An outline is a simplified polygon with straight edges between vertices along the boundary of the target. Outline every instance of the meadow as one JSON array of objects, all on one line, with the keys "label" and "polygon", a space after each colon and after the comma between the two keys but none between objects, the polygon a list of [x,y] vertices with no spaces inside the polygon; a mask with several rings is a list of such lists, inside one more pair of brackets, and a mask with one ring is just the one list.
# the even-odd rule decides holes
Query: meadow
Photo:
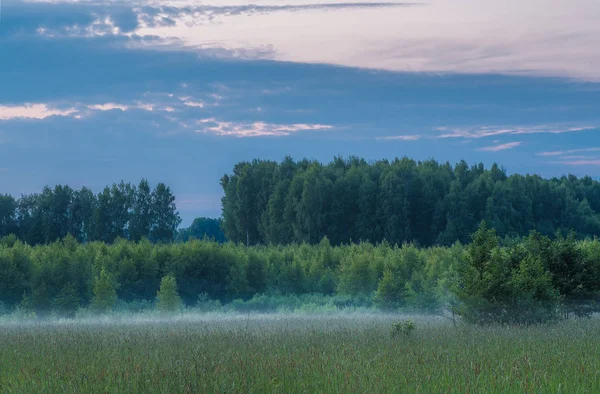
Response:
[{"label": "meadow", "polygon": [[[367,313],[291,314],[187,313],[172,316],[141,314],[131,316],[27,321],[21,320],[5,321],[0,324],[0,393],[143,393],[382,393],[386,392],[435,393],[600,393],[600,322],[597,318],[565,321],[550,325],[511,327],[454,324],[445,318],[365,312]],[[409,335],[391,336],[391,324],[411,318],[415,323],[415,330]]]}]

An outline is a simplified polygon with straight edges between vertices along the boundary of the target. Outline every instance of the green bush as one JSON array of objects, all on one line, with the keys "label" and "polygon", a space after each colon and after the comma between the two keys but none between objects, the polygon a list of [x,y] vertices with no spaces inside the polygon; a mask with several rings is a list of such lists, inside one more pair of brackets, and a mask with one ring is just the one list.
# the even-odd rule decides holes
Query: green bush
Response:
[{"label": "green bush", "polygon": [[401,335],[405,337],[410,337],[412,333],[416,328],[414,321],[410,319],[402,321],[392,324],[391,331],[391,336],[396,337]]}]

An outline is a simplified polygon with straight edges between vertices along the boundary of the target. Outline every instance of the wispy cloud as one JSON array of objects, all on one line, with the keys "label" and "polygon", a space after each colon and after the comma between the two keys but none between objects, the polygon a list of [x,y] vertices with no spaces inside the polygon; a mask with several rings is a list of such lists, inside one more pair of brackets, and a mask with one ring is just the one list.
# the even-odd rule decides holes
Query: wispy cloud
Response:
[{"label": "wispy cloud", "polygon": [[395,136],[390,136],[378,137],[375,139],[380,140],[392,140],[411,141],[416,141],[422,138],[422,136],[420,135],[397,135]]},{"label": "wispy cloud", "polygon": [[477,149],[480,151],[493,152],[494,152],[506,150],[514,148],[519,146],[523,143],[519,141],[515,142],[512,142],[498,145],[485,147]]},{"label": "wispy cloud", "polygon": [[199,102],[190,100],[186,100],[182,103],[186,106],[191,107],[204,108],[204,106],[205,106],[203,102]]},{"label": "wispy cloud", "polygon": [[572,166],[600,166],[600,159],[595,159],[597,160],[577,160],[569,161],[571,160],[549,162],[552,164],[558,164]]},{"label": "wispy cloud", "polygon": [[10,106],[0,106],[0,120],[23,119],[44,119],[53,116],[70,116],[77,112],[76,108],[61,109],[51,108],[46,104],[22,104],[24,105]]},{"label": "wispy cloud", "polygon": [[412,2],[357,2],[348,1],[344,2],[313,3],[276,5],[270,4],[226,5],[192,5],[182,6],[175,3],[167,7],[144,7],[144,11],[139,14],[139,23],[145,27],[150,27],[173,26],[179,19],[191,16],[196,20],[190,23],[200,24],[213,21],[219,17],[228,17],[242,15],[263,15],[278,12],[288,12],[328,10],[339,10],[346,9],[407,7],[424,5],[424,3]]},{"label": "wispy cloud", "polygon": [[450,138],[457,138],[474,139],[490,137],[502,135],[512,135],[535,134],[545,133],[550,134],[560,134],[564,133],[585,131],[599,129],[598,125],[580,126],[543,125],[538,125],[534,126],[487,126],[460,128],[438,127],[436,130],[441,133],[436,137],[441,139]]},{"label": "wispy cloud", "polygon": [[104,104],[98,104],[88,105],[88,108],[93,110],[106,111],[115,110],[117,109],[123,111],[127,111],[130,107],[126,105],[113,103],[106,103]]},{"label": "wispy cloud", "polygon": [[567,150],[553,151],[549,151],[537,153],[538,156],[557,156],[570,155],[578,153],[600,152],[600,147],[592,147],[588,148],[574,149]]},{"label": "wispy cloud", "polygon": [[261,122],[248,123],[226,122],[219,121],[213,118],[199,120],[197,123],[203,127],[197,131],[222,136],[231,136],[240,138],[251,137],[263,137],[267,136],[274,137],[288,136],[301,131],[311,131],[330,130],[334,127],[330,125],[314,124],[276,124]]},{"label": "wispy cloud", "polygon": [[87,38],[126,35],[131,37],[133,33],[124,33],[115,23],[109,15],[101,18],[96,19],[88,25],[81,25],[77,24],[57,27],[49,27],[41,26],[36,30],[38,35],[48,38],[59,38],[74,37]]}]

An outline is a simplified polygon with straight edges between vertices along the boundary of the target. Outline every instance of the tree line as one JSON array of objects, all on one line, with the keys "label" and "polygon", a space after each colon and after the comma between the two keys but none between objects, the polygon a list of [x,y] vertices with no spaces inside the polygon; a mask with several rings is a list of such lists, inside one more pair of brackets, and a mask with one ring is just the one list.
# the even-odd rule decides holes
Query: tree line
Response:
[{"label": "tree line", "polygon": [[458,240],[466,244],[481,221],[485,220],[502,237],[526,236],[533,229],[544,235],[553,235],[557,230],[565,235],[573,228],[582,238],[600,233],[600,183],[587,177],[564,176],[560,178],[544,179],[536,175],[509,175],[496,164],[487,170],[483,164],[469,166],[465,161],[452,165],[431,160],[419,162],[407,158],[370,162],[354,157],[344,159],[339,157],[327,164],[306,160],[296,162],[289,157],[280,162],[255,160],[236,164],[232,172],[221,179],[224,195],[222,202],[223,229],[227,238],[235,242],[274,245],[306,242],[315,245],[326,235],[334,245],[365,241],[376,243],[386,240],[393,244],[412,242],[422,246],[450,245]]},{"label": "tree line", "polygon": [[41,193],[24,195],[17,199],[10,195],[0,195],[0,237],[14,234],[22,241],[30,245],[47,244],[64,238],[69,234],[82,243],[100,241],[108,243],[120,238],[136,241],[146,238],[154,242],[170,242],[174,240],[181,220],[175,206],[175,197],[170,188],[163,183],[159,183],[152,190],[147,180],[142,179],[137,186],[123,182],[106,187],[97,195],[85,186],[77,191],[66,185],[58,185],[54,187],[45,187]]},{"label": "tree line", "polygon": [[71,315],[81,308],[115,308],[117,301],[131,309],[138,305],[152,305],[162,285],[178,291],[171,299],[189,306],[212,300],[229,303],[239,300],[259,300],[264,296],[297,296],[313,294],[336,296],[340,307],[361,304],[394,310],[399,308],[438,311],[449,310],[475,323],[529,323],[544,322],[573,314],[587,316],[600,309],[600,239],[578,240],[574,233],[564,236],[558,232],[553,239],[535,232],[524,238],[501,242],[493,229],[482,223],[466,246],[458,242],[449,247],[435,246],[421,249],[412,244],[397,246],[384,242],[377,245],[366,243],[334,246],[325,237],[317,245],[301,244],[247,247],[241,244],[192,239],[185,243],[154,244],[145,239],[137,243],[121,239],[111,245],[100,241],[83,244],[71,236],[47,245],[30,246],[11,236],[0,239],[0,303],[6,312],[17,309],[34,312],[39,316],[51,313]]}]

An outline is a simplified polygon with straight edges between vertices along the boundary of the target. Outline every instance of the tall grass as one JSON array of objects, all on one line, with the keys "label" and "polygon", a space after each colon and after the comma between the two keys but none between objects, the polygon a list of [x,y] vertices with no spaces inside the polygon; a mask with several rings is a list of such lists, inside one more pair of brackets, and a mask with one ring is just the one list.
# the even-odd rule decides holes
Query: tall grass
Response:
[{"label": "tall grass", "polygon": [[346,313],[323,316],[207,313],[203,314],[184,314],[169,318],[141,314],[132,319],[107,318],[3,323],[0,329],[0,392],[30,393],[34,392],[121,393],[157,392],[162,393],[208,392],[229,393],[343,393],[422,392],[556,393],[561,392],[600,393],[600,320],[569,321],[554,325],[517,328],[454,326],[439,318],[412,316],[417,327],[410,337],[390,335],[391,325],[404,317],[396,315]]}]

